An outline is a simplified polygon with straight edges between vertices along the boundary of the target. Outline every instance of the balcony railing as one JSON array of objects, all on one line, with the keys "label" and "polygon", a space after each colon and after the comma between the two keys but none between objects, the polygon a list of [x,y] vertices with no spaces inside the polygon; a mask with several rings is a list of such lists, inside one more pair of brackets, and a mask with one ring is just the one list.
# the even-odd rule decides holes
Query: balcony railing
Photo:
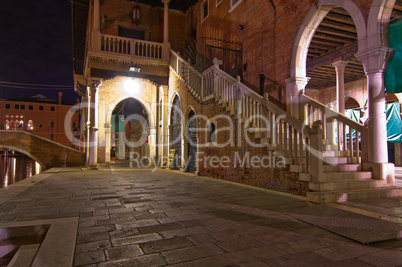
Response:
[{"label": "balcony railing", "polygon": [[163,59],[163,44],[154,42],[121,37],[112,35],[101,34],[101,52],[107,52],[126,55],[135,56],[154,59]]}]

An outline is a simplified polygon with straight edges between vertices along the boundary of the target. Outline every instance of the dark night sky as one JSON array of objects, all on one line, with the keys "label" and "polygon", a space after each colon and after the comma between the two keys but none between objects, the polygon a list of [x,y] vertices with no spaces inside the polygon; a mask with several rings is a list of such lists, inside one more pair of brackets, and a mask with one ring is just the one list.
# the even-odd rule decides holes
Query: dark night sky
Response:
[{"label": "dark night sky", "polygon": [[[75,103],[74,99],[78,97],[73,88],[73,73],[71,23],[71,4],[69,0],[1,0],[0,6],[0,98],[20,98],[27,97],[40,93],[57,100],[57,92],[62,90],[64,102]],[[28,89],[4,87],[4,82],[56,85],[65,87],[42,87],[46,90],[33,90],[41,86],[32,86]]]}]

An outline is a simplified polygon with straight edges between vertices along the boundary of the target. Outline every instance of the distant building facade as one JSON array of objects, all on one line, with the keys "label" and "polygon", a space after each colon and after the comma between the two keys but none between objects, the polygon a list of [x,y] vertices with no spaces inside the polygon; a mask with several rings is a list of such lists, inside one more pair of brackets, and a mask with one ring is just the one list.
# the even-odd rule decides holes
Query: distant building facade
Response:
[{"label": "distant building facade", "polygon": [[78,137],[79,133],[79,116],[77,112],[75,112],[72,105],[67,105],[63,104],[61,98],[63,93],[59,92],[59,100],[50,99],[45,96],[40,94],[24,99],[20,99],[0,100],[0,129],[3,130],[26,131],[44,138],[60,143],[60,144],[72,147],[77,147],[77,145],[72,144],[66,134],[65,123],[65,119],[70,112],[74,112],[71,116],[71,119],[69,123],[70,127],[68,130],[75,136]]}]

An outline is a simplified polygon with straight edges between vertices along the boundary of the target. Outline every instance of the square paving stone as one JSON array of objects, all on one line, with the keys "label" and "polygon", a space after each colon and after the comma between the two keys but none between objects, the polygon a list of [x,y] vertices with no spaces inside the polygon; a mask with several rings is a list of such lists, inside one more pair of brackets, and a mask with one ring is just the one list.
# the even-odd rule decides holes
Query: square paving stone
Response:
[{"label": "square paving stone", "polygon": [[151,255],[145,255],[134,258],[121,260],[104,262],[98,264],[98,267],[149,267],[166,266],[166,263],[160,254],[153,254]]},{"label": "square paving stone", "polygon": [[103,250],[95,250],[97,251],[92,251],[84,253],[79,253],[75,255],[74,264],[77,266],[81,265],[85,265],[102,262],[105,261],[105,257],[104,252]]},{"label": "square paving stone", "polygon": [[105,250],[106,254],[108,260],[117,260],[129,258],[132,258],[143,254],[141,250],[138,245],[131,245],[127,246],[113,247]]},{"label": "square paving stone", "polygon": [[111,241],[114,247],[115,246],[119,246],[133,244],[145,243],[153,241],[161,240],[162,238],[161,236],[156,233],[152,233],[150,234],[141,234],[133,236],[130,236],[122,238],[112,239]]},{"label": "square paving stone", "polygon": [[208,244],[210,245],[205,245],[186,248],[163,252],[162,253],[163,256],[169,264],[172,264],[187,261],[204,258],[220,254],[222,254],[224,251],[218,247],[213,244]]},{"label": "square paving stone", "polygon": [[166,251],[172,250],[180,248],[189,247],[194,246],[194,244],[184,237],[175,237],[175,238],[159,240],[159,241],[150,242],[142,244],[140,244],[140,246],[145,253],[152,253]]}]

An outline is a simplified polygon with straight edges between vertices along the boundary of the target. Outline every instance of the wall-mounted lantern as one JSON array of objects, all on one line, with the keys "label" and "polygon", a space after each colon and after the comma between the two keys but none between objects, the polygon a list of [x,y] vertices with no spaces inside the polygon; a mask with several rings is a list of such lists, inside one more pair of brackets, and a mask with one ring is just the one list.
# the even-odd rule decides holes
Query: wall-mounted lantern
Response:
[{"label": "wall-mounted lantern", "polygon": [[142,24],[141,23],[141,9],[138,3],[136,3],[132,10],[132,23],[136,25]]}]

